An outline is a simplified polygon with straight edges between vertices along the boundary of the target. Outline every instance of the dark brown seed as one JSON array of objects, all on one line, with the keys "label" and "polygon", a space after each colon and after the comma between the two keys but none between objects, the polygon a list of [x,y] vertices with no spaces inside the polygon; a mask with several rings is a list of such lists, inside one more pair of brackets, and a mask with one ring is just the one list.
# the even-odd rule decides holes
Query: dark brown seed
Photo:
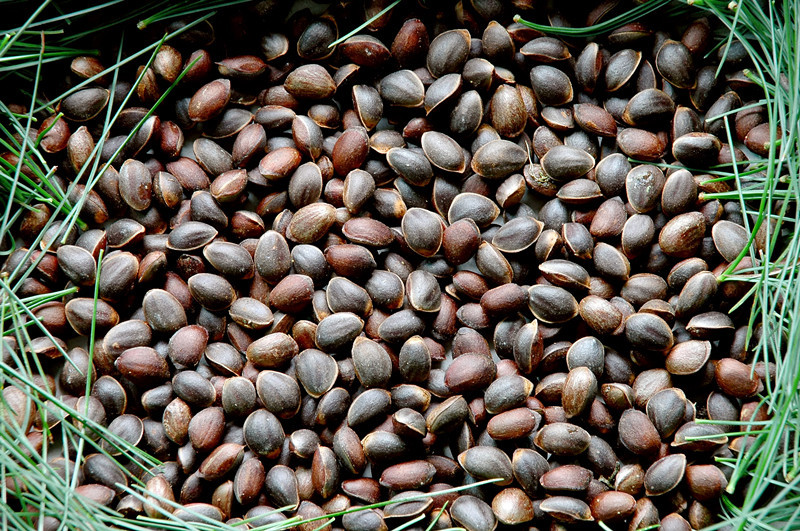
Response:
[{"label": "dark brown seed", "polygon": [[547,452],[561,456],[575,456],[581,454],[589,447],[590,439],[590,434],[578,426],[573,424],[562,422],[557,422],[546,425],[537,432],[534,441],[536,446]]},{"label": "dark brown seed", "polygon": [[442,133],[434,131],[426,131],[421,138],[421,145],[425,155],[433,166],[445,171],[459,173],[464,171],[466,164],[464,153],[460,145],[450,137]]},{"label": "dark brown seed", "polygon": [[95,260],[91,253],[85,249],[74,245],[63,245],[58,248],[57,252],[58,264],[61,269],[74,284],[81,286],[87,286],[94,285],[95,280],[96,266]]},{"label": "dark brown seed", "polygon": [[353,214],[357,213],[372,199],[375,192],[375,180],[368,172],[358,169],[354,169],[348,173],[344,181],[342,200],[348,211]]},{"label": "dark brown seed", "polygon": [[450,515],[453,520],[471,531],[490,531],[496,528],[497,521],[490,505],[481,499],[471,495],[460,495],[453,503],[450,510]]},{"label": "dark brown seed", "polygon": [[672,146],[672,154],[680,163],[693,168],[702,168],[716,163],[722,145],[719,139],[715,136],[708,133],[692,132],[683,135],[675,139]]},{"label": "dark brown seed", "polygon": [[243,432],[244,438],[249,449],[257,455],[269,458],[276,458],[280,453],[285,438],[283,429],[280,422],[277,417],[265,409],[260,409],[251,413],[245,421],[243,427]]},{"label": "dark brown seed", "polygon": [[492,500],[492,510],[497,519],[502,523],[508,525],[515,525],[530,521],[534,516],[534,506],[530,499],[523,490],[516,488],[506,488],[498,493]]},{"label": "dark brown seed", "polygon": [[626,178],[626,191],[628,200],[632,207],[638,212],[643,213],[652,210],[655,206],[659,204],[666,179],[662,171],[658,167],[650,165],[641,165],[633,168],[628,174]]},{"label": "dark brown seed", "polygon": [[220,276],[208,273],[200,273],[189,278],[188,285],[192,297],[203,307],[211,311],[227,310],[236,298],[236,293],[233,287],[227,280]]},{"label": "dark brown seed", "polygon": [[672,435],[684,419],[686,403],[686,398],[684,394],[680,389],[674,388],[668,388],[656,393],[647,400],[646,411],[648,416],[662,437],[666,438]]},{"label": "dark brown seed", "polygon": [[487,433],[495,440],[506,440],[517,439],[528,436],[535,430],[539,423],[539,419],[535,413],[526,407],[521,407],[508,410],[493,416],[489,421],[487,425]]},{"label": "dark brown seed", "polygon": [[295,171],[299,166],[302,160],[302,156],[299,150],[292,147],[287,146],[275,149],[266,154],[260,161],[258,165],[258,172],[269,181],[278,181],[287,177]]},{"label": "dark brown seed", "polygon": [[413,207],[407,210],[402,220],[401,225],[406,244],[415,252],[424,257],[429,257],[435,255],[439,250],[442,244],[445,227],[444,221],[436,214],[426,209]]},{"label": "dark brown seed", "polygon": [[686,468],[686,456],[683,454],[674,454],[662,458],[651,465],[648,469],[644,477],[644,484],[647,496],[659,496],[667,493],[676,488],[683,478]]},{"label": "dark brown seed", "polygon": [[325,99],[333,95],[336,90],[336,85],[333,79],[323,66],[316,64],[307,64],[299,67],[289,73],[284,83],[284,87],[287,92],[293,96],[300,99],[309,99],[316,100]]},{"label": "dark brown seed", "polygon": [[378,387],[386,387],[391,377],[392,369],[392,360],[387,351],[379,344],[369,339],[362,337],[357,337],[353,344],[352,351],[352,358],[356,374],[359,381],[365,388]]},{"label": "dark brown seed", "polygon": [[552,148],[542,157],[541,164],[545,172],[552,178],[558,181],[565,181],[581,177],[594,167],[595,161],[593,157],[584,151],[580,149],[572,147],[559,145]]},{"label": "dark brown seed", "polygon": [[672,173],[665,182],[661,200],[662,210],[665,214],[671,216],[685,212],[693,206],[697,198],[698,189],[695,180],[689,171],[685,170],[679,170]]},{"label": "dark brown seed", "polygon": [[573,97],[573,88],[568,76],[556,68],[545,65],[541,65],[533,68],[530,73],[531,85],[538,101],[545,105],[559,106],[572,101]]},{"label": "dark brown seed", "polygon": [[685,478],[691,494],[694,498],[701,502],[712,502],[717,499],[728,484],[728,480],[722,471],[716,465],[708,465],[696,464],[687,466],[685,472]]},{"label": "dark brown seed", "polygon": [[537,285],[529,287],[529,299],[528,304],[531,311],[536,318],[546,323],[552,323],[556,324],[566,322],[575,317],[578,313],[578,304],[574,297],[567,291],[562,288],[554,286]]},{"label": "dark brown seed", "polygon": [[551,469],[540,477],[540,485],[549,493],[573,494],[579,495],[587,490],[592,479],[592,472],[585,468],[575,465],[562,465]]},{"label": "dark brown seed", "polygon": [[655,134],[642,129],[628,128],[620,131],[617,137],[617,145],[622,152],[629,157],[640,160],[647,161],[658,161],[662,156],[666,147],[660,138]]},{"label": "dark brown seed", "polygon": [[482,146],[474,153],[471,164],[471,169],[480,175],[489,179],[502,179],[521,169],[528,160],[528,155],[522,147],[508,140],[492,140]]},{"label": "dark brown seed", "polygon": [[334,169],[338,175],[346,176],[348,173],[361,167],[366,159],[369,149],[369,137],[365,129],[360,127],[352,127],[348,129],[339,137],[334,145],[331,155]]},{"label": "dark brown seed", "polygon": [[395,37],[391,47],[391,53],[403,67],[416,63],[428,52],[429,40],[427,29],[419,19],[413,18],[406,20]]},{"label": "dark brown seed", "polygon": [[335,221],[335,217],[336,209],[331,205],[327,203],[315,203],[305,206],[294,213],[287,229],[287,238],[298,243],[312,243],[322,238],[328,231]]},{"label": "dark brown seed", "polygon": [[185,370],[177,373],[172,379],[173,391],[176,395],[188,404],[200,408],[210,407],[214,402],[216,398],[216,392],[213,384],[195,371]]},{"label": "dark brown seed", "polygon": [[591,502],[591,511],[595,521],[612,522],[623,520],[627,518],[634,512],[636,504],[636,499],[628,493],[617,491],[607,491],[601,493],[593,498]]},{"label": "dark brown seed", "polygon": [[236,418],[239,417],[244,418],[255,408],[257,397],[257,393],[255,387],[251,381],[243,377],[233,377],[227,379],[223,385],[221,396],[221,402],[226,415]]},{"label": "dark brown seed", "polygon": [[225,277],[232,279],[247,278],[253,275],[253,259],[251,254],[241,246],[230,242],[213,241],[203,249],[203,256],[215,269]]},{"label": "dark brown seed", "polygon": [[368,85],[354,85],[352,91],[353,108],[358,115],[361,122],[367,130],[373,130],[380,120],[383,114],[383,103],[378,90]]},{"label": "dark brown seed", "polygon": [[636,93],[629,101],[623,113],[623,120],[629,125],[636,127],[651,127],[660,125],[666,123],[673,117],[675,110],[675,104],[670,96],[664,92],[654,88],[652,88]]},{"label": "dark brown seed", "polygon": [[507,454],[498,448],[487,446],[476,446],[459,454],[458,461],[462,468],[469,474],[477,479],[481,479],[500,478],[499,485],[509,485],[513,479],[512,464]]},{"label": "dark brown seed", "polygon": [[588,367],[576,367],[569,372],[563,386],[562,395],[562,406],[567,417],[570,418],[580,415],[590,406],[597,392],[598,387],[596,375]]},{"label": "dark brown seed", "polygon": [[490,199],[476,193],[467,192],[459,194],[455,197],[448,211],[448,222],[452,225],[461,220],[466,219],[470,219],[474,221],[477,226],[482,228],[487,226],[495,220],[500,212],[499,207]]},{"label": "dark brown seed", "polygon": [[604,137],[614,137],[617,133],[617,126],[613,116],[604,109],[596,105],[588,103],[575,104],[573,110],[575,121],[579,127],[588,133]]},{"label": "dark brown seed", "polygon": [[299,348],[293,337],[281,332],[274,332],[263,337],[251,343],[247,348],[247,358],[257,367],[266,369],[281,367],[293,358],[299,353]]},{"label": "dark brown seed", "polygon": [[411,307],[415,310],[423,312],[435,312],[439,311],[441,303],[441,292],[438,281],[431,273],[422,270],[418,270],[411,273],[406,281],[406,291],[407,299]]},{"label": "dark brown seed", "polygon": [[58,109],[69,119],[78,122],[84,122],[90,120],[98,115],[105,107],[109,100],[110,94],[108,90],[101,88],[87,88],[78,91],[65,98],[60,103]]},{"label": "dark brown seed", "polygon": [[619,328],[623,321],[623,317],[621,313],[613,304],[598,296],[590,295],[582,299],[580,303],[580,314],[585,323],[597,332],[603,335],[612,333]]},{"label": "dark brown seed", "polygon": [[749,239],[749,235],[746,229],[740,225],[726,220],[722,220],[712,225],[712,235],[715,247],[725,261],[730,262],[735,260],[747,246]]},{"label": "dark brown seed", "polygon": [[715,377],[717,384],[723,392],[731,396],[739,398],[745,398],[751,396],[757,392],[760,382],[759,376],[756,374],[751,375],[751,368],[746,364],[732,358],[723,358],[716,363]]},{"label": "dark brown seed", "polygon": [[314,291],[314,284],[312,279],[305,275],[288,275],[275,285],[269,295],[269,305],[279,311],[290,314],[299,313],[308,306],[311,301]]},{"label": "dark brown seed", "polygon": [[228,103],[231,96],[231,85],[229,80],[225,79],[217,79],[203,86],[194,94],[189,102],[188,109],[188,116],[192,121],[199,122],[205,122],[219,115]]},{"label": "dark brown seed", "polygon": [[182,223],[170,232],[167,241],[167,247],[176,251],[191,251],[203,247],[212,241],[218,234],[217,230],[208,224],[196,221],[187,221]]},{"label": "dark brown seed", "polygon": [[656,351],[665,352],[670,350],[673,346],[674,340],[671,328],[664,320],[653,314],[641,312],[630,316],[626,321],[625,326],[625,333],[629,343],[635,348],[647,351]]},{"label": "dark brown seed", "polygon": [[298,379],[308,394],[317,399],[332,388],[339,374],[338,366],[335,360],[330,356],[316,349],[307,349],[299,354],[296,358],[296,370]]},{"label": "dark brown seed", "polygon": [[301,394],[300,387],[295,379],[280,372],[269,370],[261,370],[258,375],[256,382],[256,390],[258,395],[267,411],[282,419],[291,418],[297,414],[301,406]]},{"label": "dark brown seed", "polygon": [[539,506],[540,510],[554,519],[560,521],[570,523],[593,520],[592,514],[589,505],[579,499],[567,496],[553,496],[542,501]]},{"label": "dark brown seed", "polygon": [[700,212],[689,212],[677,216],[671,219],[661,230],[659,237],[659,245],[664,253],[670,256],[681,258],[686,258],[694,255],[702,242],[705,231],[705,218]]},{"label": "dark brown seed", "polygon": [[717,291],[717,281],[715,276],[711,273],[707,271],[701,271],[691,277],[686,283],[680,293],[675,308],[676,315],[683,317],[691,316],[703,310],[709,303]]},{"label": "dark brown seed", "polygon": [[462,29],[460,30],[450,30],[439,34],[431,42],[428,51],[426,63],[430,73],[434,78],[438,78],[446,74],[459,71],[468,57],[470,46],[470,36],[468,31]]},{"label": "dark brown seed", "polygon": [[450,364],[445,373],[445,383],[450,390],[455,393],[460,393],[485,388],[493,380],[496,373],[496,366],[491,358],[483,354],[473,353],[468,353],[458,357]]},{"label": "dark brown seed", "polygon": [[417,489],[429,484],[433,480],[436,470],[434,466],[428,462],[423,460],[415,460],[391,466],[385,469],[380,477],[380,484],[385,487],[396,491],[401,490]]},{"label": "dark brown seed", "polygon": [[425,95],[425,88],[417,74],[410,70],[399,70],[388,75],[381,79],[379,86],[379,90],[381,97],[391,105],[402,107],[418,107],[422,106]]},{"label": "dark brown seed", "polygon": [[100,300],[95,301],[90,298],[79,297],[68,301],[64,309],[67,321],[74,331],[80,335],[89,336],[95,327],[99,330],[104,332],[119,324],[119,315],[113,307],[104,301]]},{"label": "dark brown seed", "polygon": [[268,282],[276,283],[288,273],[292,263],[292,258],[290,250],[285,238],[280,233],[270,230],[263,234],[259,239],[254,255],[254,260],[256,269],[260,275]]},{"label": "dark brown seed", "polygon": [[526,305],[528,296],[526,290],[516,284],[510,283],[489,290],[481,296],[480,303],[486,313],[492,317],[503,316],[523,310]]},{"label": "dark brown seed", "polygon": [[646,414],[640,411],[633,409],[629,409],[624,411],[619,421],[618,427],[620,435],[620,440],[624,447],[636,455],[651,455],[657,452],[661,442],[661,438],[656,429]]},{"label": "dark brown seed", "polygon": [[657,71],[670,83],[679,88],[689,89],[694,87],[696,82],[694,63],[691,54],[686,46],[680,42],[671,40],[667,40],[662,44],[657,53],[655,64]]},{"label": "dark brown seed", "polygon": [[715,339],[727,333],[732,333],[734,329],[733,322],[729,316],[720,312],[713,311],[695,315],[686,325],[686,329],[692,337],[699,339]]},{"label": "dark brown seed", "polygon": [[334,313],[341,312],[351,312],[363,317],[367,316],[371,313],[373,306],[369,293],[359,285],[343,277],[334,277],[329,282],[325,293],[328,306]]},{"label": "dark brown seed", "polygon": [[152,191],[152,178],[150,172],[144,164],[134,159],[127,159],[121,167],[119,173],[119,189],[121,197],[130,208],[137,211],[142,211],[147,209],[151,205]]},{"label": "dark brown seed", "polygon": [[630,82],[642,61],[642,53],[629,48],[621,50],[610,57],[607,64],[605,72],[605,79],[606,89],[610,92],[615,92],[626,86]]},{"label": "dark brown seed", "polygon": [[122,375],[136,382],[146,383],[150,383],[162,381],[170,376],[168,367],[166,362],[154,349],[147,347],[134,347],[123,352],[116,361],[115,365]]},{"label": "dark brown seed", "polygon": [[508,85],[501,85],[496,90],[489,103],[490,107],[489,116],[492,125],[501,136],[509,138],[513,138],[519,135],[523,130],[527,122],[527,116],[523,100],[521,94],[515,87]]},{"label": "dark brown seed", "polygon": [[223,443],[211,452],[207,458],[200,465],[199,472],[204,479],[211,480],[220,479],[228,473],[238,467],[242,460],[244,446],[233,443]]},{"label": "dark brown seed", "polygon": [[506,284],[512,282],[514,272],[509,262],[501,252],[489,242],[482,242],[479,247],[475,257],[477,266],[479,270],[484,276],[498,284]]},{"label": "dark brown seed", "polygon": [[492,239],[492,244],[504,253],[516,253],[524,251],[534,245],[542,231],[544,225],[538,220],[529,216],[521,216],[513,219],[504,224],[495,234]]}]

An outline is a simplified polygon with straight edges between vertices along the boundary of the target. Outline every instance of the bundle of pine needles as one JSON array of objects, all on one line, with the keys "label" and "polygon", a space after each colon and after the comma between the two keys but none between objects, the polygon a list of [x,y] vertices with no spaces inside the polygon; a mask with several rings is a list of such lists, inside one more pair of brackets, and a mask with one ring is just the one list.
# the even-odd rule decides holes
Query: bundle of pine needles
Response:
[{"label": "bundle of pine needles", "polygon": [[[800,528],[800,328],[794,322],[800,315],[800,208],[800,3],[793,0],[779,2],[707,0],[651,0],[591,28],[560,28],[534,25],[537,29],[561,36],[596,36],[646,15],[708,14],[729,30],[718,38],[724,54],[734,41],[743,44],[754,66],[747,74],[762,90],[772,132],[769,157],[752,161],[747,171],[734,166],[718,169],[716,178],[735,181],[737,187],[723,198],[739,200],[753,236],[766,224],[766,246],[758,256],[750,245],[745,251],[756,266],[735,270],[738,260],[731,264],[727,277],[753,283],[743,304],[752,304],[751,331],[760,326],[753,360],[775,364],[775,379],[767,379],[761,401],[770,409],[770,422],[742,422],[737,435],[747,435],[745,448],[732,459],[720,459],[733,470],[717,528],[773,530]],[[89,453],[100,453],[117,462],[129,462],[147,470],[160,464],[158,460],[111,433],[88,417],[88,404],[80,401],[74,408],[61,402],[47,385],[46,373],[31,344],[31,337],[52,337],[33,315],[36,307],[71,294],[72,289],[23,299],[16,294],[38,265],[33,251],[43,242],[41,234],[17,268],[0,274],[0,389],[0,525],[4,529],[32,529],[52,525],[59,529],[195,530],[243,529],[213,522],[188,523],[177,520],[167,510],[158,518],[129,519],[80,495],[76,489],[79,471],[71,465]],[[120,52],[116,62],[100,75],[111,76],[116,87],[118,70],[133,61],[152,60],[162,43],[212,16],[218,10],[247,0],[151,0],[132,4],[118,0],[87,6],[83,2],[45,0],[23,22],[2,32],[0,43],[0,75],[27,97],[26,112],[0,100],[0,147],[13,156],[0,159],[0,262],[15,249],[13,229],[21,213],[40,202],[65,215],[64,226],[81,225],[82,197],[70,203],[71,190],[60,189],[39,145],[45,133],[33,137],[27,132],[38,127],[36,113],[67,94],[44,99],[39,83],[43,66],[97,51],[83,45],[91,34],[110,28],[119,28]],[[122,56],[126,31],[189,16],[194,20],[132,53]],[[103,169],[96,162],[84,168],[75,180],[91,189]],[[143,486],[132,473],[119,488],[134,498],[144,500]],[[108,108],[103,129],[109,131],[124,104]],[[255,528],[276,531],[298,524],[297,518]],[[40,441],[30,438],[27,426],[38,421],[44,426]],[[28,2],[11,2],[5,7],[13,12],[25,12]],[[10,401],[27,405],[23,414],[10,415]],[[55,434],[49,431],[54,418],[62,420]],[[377,18],[401,2],[395,0]],[[321,526],[338,514],[321,518]],[[102,151],[103,142],[99,140],[94,153]],[[414,519],[397,530],[419,523]],[[370,20],[343,38],[360,31]],[[89,354],[95,338],[89,337]]]}]

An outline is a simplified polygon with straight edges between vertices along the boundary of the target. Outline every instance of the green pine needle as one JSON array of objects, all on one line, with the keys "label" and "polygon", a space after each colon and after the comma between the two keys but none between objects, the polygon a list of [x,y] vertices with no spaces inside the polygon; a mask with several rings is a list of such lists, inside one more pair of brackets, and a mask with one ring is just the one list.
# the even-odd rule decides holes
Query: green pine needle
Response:
[{"label": "green pine needle", "polygon": [[343,36],[337,39],[328,46],[330,48],[334,47],[355,35],[390,11],[399,4],[403,0],[394,0],[392,3],[357,27]]}]

